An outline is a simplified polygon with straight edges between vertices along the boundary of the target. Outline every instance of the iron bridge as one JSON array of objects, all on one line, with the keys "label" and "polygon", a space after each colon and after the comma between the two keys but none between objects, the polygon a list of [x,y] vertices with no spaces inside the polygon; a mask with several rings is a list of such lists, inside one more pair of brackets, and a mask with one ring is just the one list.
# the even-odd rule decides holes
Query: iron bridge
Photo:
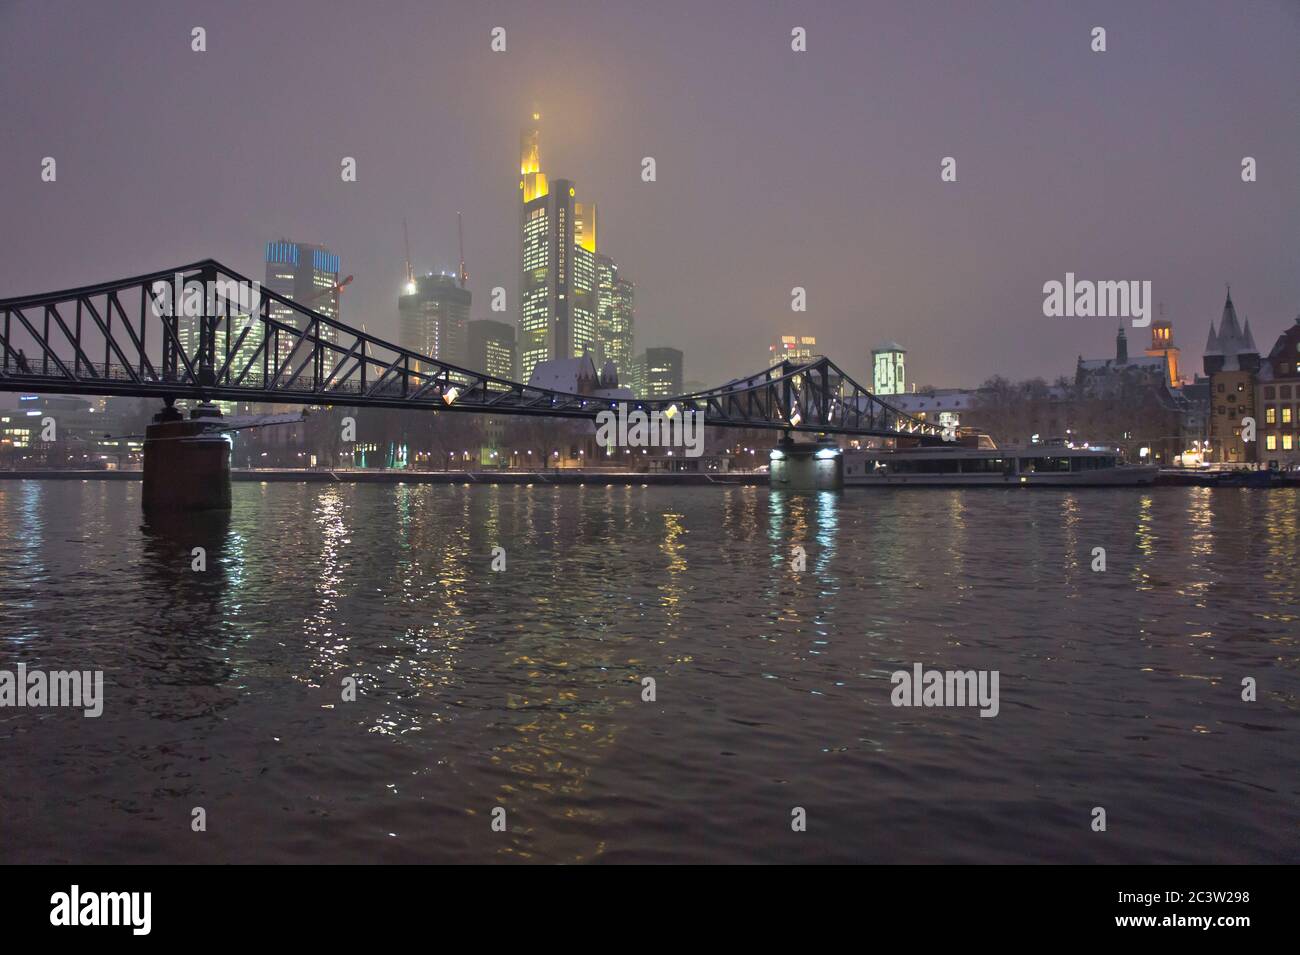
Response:
[{"label": "iron bridge", "polygon": [[695,393],[660,399],[622,399],[542,389],[448,364],[391,343],[266,289],[210,258],[187,266],[85,287],[0,300],[0,390],[45,393],[448,410],[464,412],[588,419],[622,404],[651,413],[701,415],[708,426],[870,436],[915,435],[927,444],[941,437],[941,428],[900,412],[869,392],[824,356],[800,364],[787,361],[749,377]]}]

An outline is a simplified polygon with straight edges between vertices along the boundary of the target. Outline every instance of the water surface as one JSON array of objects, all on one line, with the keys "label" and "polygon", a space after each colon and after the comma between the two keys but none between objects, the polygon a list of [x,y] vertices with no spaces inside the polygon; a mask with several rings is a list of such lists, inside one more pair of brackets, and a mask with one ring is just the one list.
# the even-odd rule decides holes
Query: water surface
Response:
[{"label": "water surface", "polygon": [[[0,862],[541,861],[1294,862],[1299,841],[1296,648],[1300,614],[1300,492],[1239,489],[858,489],[804,496],[746,487],[693,488],[236,484],[230,516],[145,526],[134,483],[0,481],[0,668],[103,669],[107,689],[102,718],[62,709],[0,709]],[[892,707],[890,673],[913,665],[1000,671],[1000,713]],[[1106,808],[1108,832],[1091,832],[1091,810]],[[1258,702],[1241,701],[1242,678],[1257,680]],[[807,810],[807,832],[791,832],[792,808]],[[205,808],[207,832],[191,832],[192,808]],[[191,570],[193,547],[206,548],[207,572]],[[1092,548],[1106,548],[1107,571],[1092,572]],[[506,809],[507,832],[491,831],[494,806]],[[357,702],[341,701],[342,681],[357,679]],[[642,678],[654,678],[656,701],[642,701]],[[505,548],[506,570],[491,571],[496,546]],[[802,573],[791,566],[796,545],[807,555]]]}]

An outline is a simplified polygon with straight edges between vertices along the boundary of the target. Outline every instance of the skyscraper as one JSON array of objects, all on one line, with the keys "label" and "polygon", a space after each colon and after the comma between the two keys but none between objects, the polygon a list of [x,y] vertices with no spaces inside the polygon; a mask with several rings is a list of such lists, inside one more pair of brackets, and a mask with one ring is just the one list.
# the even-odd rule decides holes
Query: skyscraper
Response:
[{"label": "skyscraper", "polygon": [[[154,288],[154,303],[160,314],[173,321],[179,350],[188,358],[199,381],[215,381],[221,375],[242,376],[248,384],[260,380],[262,369],[260,350],[266,329],[258,317],[262,299],[255,282],[252,287],[226,276],[204,277],[203,272],[178,286],[170,282],[165,290]],[[182,374],[186,368],[169,341],[164,341],[162,359],[164,369],[171,374]],[[228,415],[236,409],[236,402],[214,402]],[[203,352],[202,326],[206,323],[209,330],[208,352]],[[300,379],[311,379],[312,369],[305,367]],[[251,380],[244,371],[251,361]],[[306,359],[311,353],[304,350],[301,354]]]},{"label": "skyscraper", "polygon": [[[593,203],[574,202],[575,231],[573,253],[572,307],[568,333],[561,331],[557,337],[557,357],[590,355],[595,359],[598,354],[598,310],[596,226],[597,206]],[[568,354],[562,354],[561,344]],[[557,329],[562,329],[562,323],[557,325]]]},{"label": "skyscraper", "polygon": [[516,380],[515,355],[516,331],[512,325],[493,320],[474,320],[467,323],[468,356],[467,368],[508,380]]},{"label": "skyscraper", "polygon": [[[238,342],[238,347],[230,357],[231,374],[242,372],[245,363],[253,359],[264,335],[265,326],[250,314],[254,309],[234,298],[217,293],[210,302],[205,300],[201,310],[207,312],[211,330],[213,362],[210,371],[215,375],[226,362],[227,340],[233,348]],[[202,377],[205,373],[199,353],[201,349],[200,315],[188,314],[183,295],[181,305],[173,305],[176,322],[176,336],[182,350],[196,364],[195,373]],[[235,402],[221,401],[214,403],[227,415],[235,413],[237,407]],[[260,371],[260,358],[255,363],[256,373]],[[178,362],[175,371],[184,371]]]},{"label": "skyscraper", "polygon": [[[527,381],[537,361],[597,354],[596,204],[576,202],[576,185],[567,179],[548,180],[540,165],[539,129],[534,125],[522,133],[519,189],[521,198],[521,253],[520,310],[518,345],[521,377]],[[541,118],[533,114],[534,124]]]},{"label": "skyscraper", "polygon": [[768,347],[767,368],[787,360],[797,364],[812,360],[817,354],[816,338],[812,336],[788,335],[783,335],[773,341]]},{"label": "skyscraper", "polygon": [[472,298],[469,290],[461,288],[454,276],[430,273],[415,278],[413,291],[407,285],[405,293],[399,297],[399,345],[439,361],[463,367],[467,365],[469,352],[466,336]]},{"label": "skyscraper", "polygon": [[[334,319],[339,319],[339,257],[323,246],[280,239],[266,244],[264,287],[304,307]],[[293,352],[298,339],[290,334],[280,334],[274,347],[276,365],[283,367],[293,354],[292,368],[285,373],[291,375],[309,354],[305,346]],[[306,331],[307,319],[278,302],[272,301],[269,308],[270,318],[302,331]],[[322,376],[327,376],[333,367],[335,355],[326,353],[322,368],[314,370]],[[337,344],[337,331],[325,325],[321,330],[321,338]],[[313,371],[309,366],[301,376],[310,381]]]},{"label": "skyscraper", "polygon": [[631,381],[633,377],[634,349],[634,285],[630,280],[619,274],[618,265],[609,255],[596,254],[597,283],[597,326],[600,349],[600,362],[613,361],[621,381]]},{"label": "skyscraper", "polygon": [[682,394],[683,369],[683,353],[678,349],[666,347],[647,348],[638,361],[636,381],[639,388],[635,389],[638,396],[648,398],[668,398]]}]

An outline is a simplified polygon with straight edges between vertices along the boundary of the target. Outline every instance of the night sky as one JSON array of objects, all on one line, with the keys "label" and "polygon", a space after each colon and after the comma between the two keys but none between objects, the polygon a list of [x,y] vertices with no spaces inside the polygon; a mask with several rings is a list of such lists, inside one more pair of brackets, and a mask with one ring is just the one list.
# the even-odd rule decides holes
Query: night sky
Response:
[{"label": "night sky", "polygon": [[[665,344],[685,350],[686,378],[712,384],[759,369],[768,338],[787,331],[816,335],[823,352],[867,382],[871,346],[895,338],[909,350],[909,377],[920,385],[974,386],[996,372],[1012,377],[1073,375],[1075,358],[1112,355],[1114,320],[1044,318],[1042,284],[1071,272],[1090,279],[1150,279],[1188,361],[1198,367],[1209,321],[1219,317],[1226,280],[1265,351],[1300,308],[1300,1],[1230,2],[718,2],[464,3],[406,2],[0,2],[0,296],[58,290],[212,257],[261,280],[263,243],[279,236],[329,245],[355,280],[343,297],[342,319],[395,339],[405,215],[417,271],[455,268],[457,211],[463,211],[475,318],[487,318],[490,287],[504,285],[516,321],[519,129],[534,107],[542,112],[542,170],[577,181],[579,199],[599,203],[599,243],[637,284],[636,349]],[[790,288],[808,288],[808,313],[790,313]],[[958,182],[939,182],[942,157],[957,158]],[[808,53],[790,51],[791,27],[807,28]],[[359,182],[340,181],[341,157],[356,157]],[[1259,182],[1241,182],[1241,157],[1257,158]],[[1108,52],[1090,52],[1091,27],[1106,27]],[[508,52],[489,51],[492,27],[507,28]],[[57,158],[57,183],[40,182],[42,157]],[[641,182],[641,157],[656,157],[658,182]],[[206,28],[208,52],[191,52],[191,27]]]}]

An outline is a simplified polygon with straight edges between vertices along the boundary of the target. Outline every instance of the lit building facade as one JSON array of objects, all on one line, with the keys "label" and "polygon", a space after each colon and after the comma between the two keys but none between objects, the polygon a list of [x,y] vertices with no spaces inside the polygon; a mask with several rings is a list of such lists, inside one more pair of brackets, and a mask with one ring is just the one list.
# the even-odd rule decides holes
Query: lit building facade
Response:
[{"label": "lit building facade", "polygon": [[638,361],[637,373],[634,390],[639,397],[650,398],[666,398],[683,394],[683,353],[677,349],[665,347],[647,348]]},{"label": "lit building facade", "polygon": [[598,286],[596,236],[596,205],[575,202],[572,288],[567,331],[563,322],[557,322],[556,352],[562,357],[597,356],[599,351],[598,314]]},{"label": "lit building facade", "polygon": [[441,362],[466,367],[468,360],[467,324],[469,320],[472,297],[469,290],[461,288],[454,276],[432,273],[414,278],[414,290],[409,283],[399,298],[399,345]]},{"label": "lit building facade", "polygon": [[[250,360],[254,363],[249,376],[260,377],[262,367],[259,349],[265,335],[265,325],[251,313],[258,311],[251,300],[241,302],[235,295],[226,295],[217,290],[211,303],[204,296],[204,310],[213,310],[215,314],[208,316],[212,337],[214,363],[212,370],[214,375],[227,362],[227,341],[236,349],[229,359],[232,374],[238,375]],[[182,351],[193,361],[200,351],[200,316],[187,314],[185,306],[173,304],[176,336]],[[227,401],[212,402],[227,416],[239,411],[239,403]],[[184,411],[197,403],[183,398],[177,405]],[[297,361],[301,362],[308,353],[300,351]],[[310,379],[311,368],[304,370],[303,377]],[[183,372],[183,365],[177,360],[176,371]],[[201,375],[203,370],[196,365],[195,372]]]},{"label": "lit building facade", "polygon": [[[324,246],[281,239],[267,243],[265,253],[265,274],[264,287],[306,308],[336,320],[340,319],[339,288],[340,258]],[[269,317],[301,331],[306,331],[307,319],[278,302],[272,301],[269,306]],[[276,364],[283,368],[299,339],[290,334],[281,334],[275,348]],[[304,369],[302,377],[310,382],[314,372],[324,378],[332,370],[336,355],[329,353],[324,356],[323,367]],[[307,356],[304,346],[293,355],[293,368],[283,373],[290,376]],[[321,328],[321,337],[337,345],[337,331],[328,325]]]},{"label": "lit building facade", "polygon": [[634,347],[634,284],[620,273],[616,262],[608,255],[596,254],[597,285],[597,327],[601,362],[612,361],[621,380],[633,379]]},{"label": "lit building facade", "polygon": [[1257,427],[1260,461],[1271,467],[1292,470],[1300,468],[1300,315],[1296,321],[1282,334],[1261,364],[1257,389],[1257,407],[1262,410]]},{"label": "lit building facade", "polygon": [[890,407],[923,421],[927,421],[946,427],[960,427],[962,413],[972,412],[978,405],[979,391],[967,389],[930,389],[925,392],[909,394],[899,393],[890,400]]},{"label": "lit building facade", "polygon": [[142,464],[142,439],[130,432],[139,430],[149,418],[140,409],[153,405],[138,399],[103,399],[64,395],[19,395],[17,409],[0,411],[0,461],[7,467],[36,467],[110,469],[138,467]]},{"label": "lit building facade", "polygon": [[900,345],[891,341],[872,350],[873,380],[873,393],[879,395],[906,394],[905,351]]},{"label": "lit building facade", "polygon": [[517,380],[515,353],[516,329],[508,324],[492,320],[474,320],[467,323],[468,358],[466,368],[508,380]]},{"label": "lit building facade", "polygon": [[594,203],[578,203],[575,183],[567,179],[548,180],[540,165],[539,130],[535,125],[522,133],[519,189],[521,201],[520,309],[518,347],[521,375],[526,381],[538,361],[576,357],[597,352],[597,210]]},{"label": "lit building facade", "polygon": [[1146,356],[1154,358],[1163,357],[1166,363],[1170,387],[1177,387],[1181,384],[1179,362],[1180,350],[1174,343],[1172,331],[1172,322],[1162,319],[1153,321],[1151,331],[1151,346],[1145,350]]},{"label": "lit building facade", "polygon": [[816,340],[814,336],[784,335],[776,339],[768,346],[767,367],[771,367],[787,360],[797,364],[806,362],[818,356]]}]

